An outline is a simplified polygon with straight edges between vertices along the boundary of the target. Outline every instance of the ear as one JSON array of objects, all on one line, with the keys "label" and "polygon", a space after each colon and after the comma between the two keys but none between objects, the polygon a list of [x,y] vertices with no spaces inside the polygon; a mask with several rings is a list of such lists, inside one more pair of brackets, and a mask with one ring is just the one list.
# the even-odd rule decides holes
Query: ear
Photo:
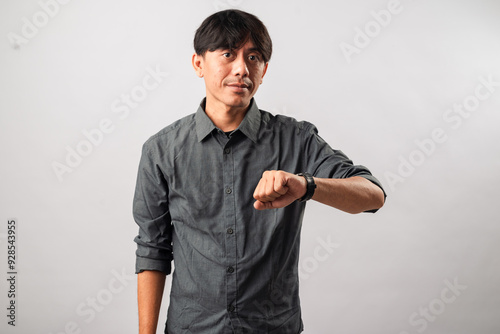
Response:
[{"label": "ear", "polygon": [[268,65],[270,63],[265,63],[262,76],[261,79],[260,85],[261,83],[262,85],[263,79],[267,71]]},{"label": "ear", "polygon": [[192,57],[192,64],[198,77],[202,78],[204,76],[203,73],[203,69],[204,65],[203,60],[204,62],[203,56],[194,53]]}]

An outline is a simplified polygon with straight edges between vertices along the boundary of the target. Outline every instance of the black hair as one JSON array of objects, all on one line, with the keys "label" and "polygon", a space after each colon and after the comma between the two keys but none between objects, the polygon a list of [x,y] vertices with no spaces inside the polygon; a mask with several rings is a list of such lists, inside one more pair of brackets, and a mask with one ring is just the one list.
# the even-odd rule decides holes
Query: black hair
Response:
[{"label": "black hair", "polygon": [[215,13],[205,19],[195,33],[194,42],[194,49],[197,54],[204,56],[207,51],[214,51],[220,49],[238,49],[250,39],[261,54],[265,63],[270,60],[272,52],[272,41],[265,25],[255,15],[239,10],[231,9]]}]

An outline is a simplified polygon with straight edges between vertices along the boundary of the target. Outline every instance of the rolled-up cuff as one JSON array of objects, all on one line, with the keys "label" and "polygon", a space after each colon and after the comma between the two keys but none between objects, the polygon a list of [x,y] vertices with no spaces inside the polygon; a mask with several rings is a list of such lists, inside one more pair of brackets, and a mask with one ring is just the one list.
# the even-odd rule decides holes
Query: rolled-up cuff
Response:
[{"label": "rolled-up cuff", "polygon": [[171,261],[165,260],[159,260],[141,257],[137,256],[136,259],[136,268],[135,273],[137,274],[144,271],[149,270],[159,271],[164,273],[167,275],[171,273]]},{"label": "rolled-up cuff", "polygon": [[[384,194],[384,203],[385,201],[387,196],[385,191],[380,183],[380,182],[378,179],[371,175],[367,175],[363,174],[364,175],[357,175],[363,177],[379,187],[383,192]],[[374,213],[378,211],[378,209],[373,209],[375,210],[368,210],[363,212],[371,213]]]}]

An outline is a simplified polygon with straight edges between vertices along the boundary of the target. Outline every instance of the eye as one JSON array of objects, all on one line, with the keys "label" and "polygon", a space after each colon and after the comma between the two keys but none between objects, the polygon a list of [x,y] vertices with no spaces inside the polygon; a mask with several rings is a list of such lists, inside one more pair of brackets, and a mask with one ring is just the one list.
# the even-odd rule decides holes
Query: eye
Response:
[{"label": "eye", "polygon": [[221,55],[225,58],[229,58],[233,55],[229,52],[225,52]]},{"label": "eye", "polygon": [[259,59],[260,58],[256,55],[250,55],[249,58],[251,61],[258,61]]}]

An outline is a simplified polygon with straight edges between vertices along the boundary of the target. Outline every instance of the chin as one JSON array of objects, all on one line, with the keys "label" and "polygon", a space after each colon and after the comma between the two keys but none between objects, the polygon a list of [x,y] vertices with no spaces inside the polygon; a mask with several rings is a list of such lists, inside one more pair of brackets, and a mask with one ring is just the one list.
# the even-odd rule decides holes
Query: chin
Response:
[{"label": "chin", "polygon": [[240,97],[242,98],[238,98],[228,99],[226,103],[226,104],[232,107],[243,107],[248,106],[251,100],[251,97]]}]

